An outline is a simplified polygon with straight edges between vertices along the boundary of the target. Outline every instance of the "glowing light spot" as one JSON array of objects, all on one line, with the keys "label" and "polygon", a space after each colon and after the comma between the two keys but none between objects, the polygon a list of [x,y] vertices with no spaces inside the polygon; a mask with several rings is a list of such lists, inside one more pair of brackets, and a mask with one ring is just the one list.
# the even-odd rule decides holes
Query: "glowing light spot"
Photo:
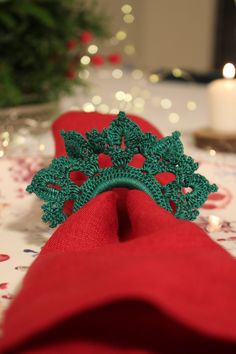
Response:
[{"label": "glowing light spot", "polygon": [[121,41],[126,39],[127,35],[127,33],[123,31],[118,31],[116,34],[116,36],[117,40]]},{"label": "glowing light spot", "polygon": [[0,157],[3,157],[4,155],[4,151],[2,150],[0,150]]},{"label": "glowing light spot", "polygon": [[130,56],[135,54],[135,48],[132,44],[128,44],[124,46],[124,51],[126,55]]},{"label": "glowing light spot", "polygon": [[128,24],[129,24],[133,23],[135,19],[133,15],[131,14],[125,14],[123,18],[124,22]]},{"label": "glowing light spot", "polygon": [[188,101],[187,104],[187,108],[189,111],[193,111],[196,110],[197,106],[196,102],[192,101]]},{"label": "glowing light spot", "polygon": [[112,72],[112,77],[116,79],[120,79],[123,75],[123,71],[119,69],[114,69]]},{"label": "glowing light spot", "polygon": [[9,143],[9,140],[4,140],[2,143],[3,148],[4,147],[7,147]]},{"label": "glowing light spot", "polygon": [[179,68],[174,68],[172,71],[173,76],[177,78],[182,76],[183,75],[183,71]]},{"label": "glowing light spot", "polygon": [[96,95],[92,97],[92,103],[96,105],[100,104],[102,100],[102,98],[100,96]]},{"label": "glowing light spot", "polygon": [[90,73],[89,72],[88,70],[83,70],[81,71],[80,71],[78,76],[80,77],[78,78],[84,79],[84,80],[89,78]]},{"label": "glowing light spot", "polygon": [[178,123],[179,119],[180,119],[179,115],[176,113],[170,113],[168,117],[169,121],[174,124]]},{"label": "glowing light spot", "polygon": [[125,102],[129,102],[132,101],[133,98],[131,94],[130,93],[126,93],[125,96],[124,100]]},{"label": "glowing light spot", "polygon": [[159,75],[155,74],[151,74],[149,77],[149,81],[152,83],[156,83],[160,81],[160,79]]},{"label": "glowing light spot", "polygon": [[214,149],[210,149],[209,152],[210,156],[215,156],[216,155],[216,151]]},{"label": "glowing light spot", "polygon": [[94,105],[90,102],[86,102],[83,106],[83,110],[86,112],[91,112],[95,111],[95,109]]},{"label": "glowing light spot", "polygon": [[220,229],[222,224],[222,221],[220,217],[214,215],[210,215],[208,218],[209,224],[210,228],[209,226],[209,231],[212,232],[216,231]]},{"label": "glowing light spot", "polygon": [[224,65],[223,70],[223,77],[229,79],[230,79],[234,78],[235,74],[235,67],[232,63],[228,63]]},{"label": "glowing light spot", "polygon": [[39,144],[39,151],[44,151],[45,149],[45,145],[43,144]]},{"label": "glowing light spot", "polygon": [[90,54],[94,54],[97,53],[98,49],[98,47],[96,45],[92,44],[90,46],[89,44],[88,51]]},{"label": "glowing light spot", "polygon": [[136,69],[132,71],[132,76],[135,80],[139,80],[142,79],[143,75],[143,72],[141,70],[137,69]]},{"label": "glowing light spot", "polygon": [[132,10],[132,6],[128,4],[124,4],[121,8],[121,11],[125,14],[129,14]]},{"label": "glowing light spot", "polygon": [[121,91],[117,91],[115,94],[116,99],[119,101],[125,100],[124,99],[126,95],[125,92]]},{"label": "glowing light spot", "polygon": [[85,55],[86,56],[82,56],[80,60],[81,64],[84,65],[88,65],[89,64],[91,60],[89,56]]},{"label": "glowing light spot", "polygon": [[165,98],[161,100],[160,104],[163,109],[170,109],[172,107],[172,103],[170,99],[166,98]]}]

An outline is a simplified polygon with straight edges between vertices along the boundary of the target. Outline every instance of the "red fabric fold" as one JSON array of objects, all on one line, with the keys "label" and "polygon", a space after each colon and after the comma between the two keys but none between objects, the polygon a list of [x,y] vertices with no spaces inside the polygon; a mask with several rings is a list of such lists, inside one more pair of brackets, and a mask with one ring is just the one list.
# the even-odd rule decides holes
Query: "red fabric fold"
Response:
[{"label": "red fabric fold", "polygon": [[[236,263],[233,258],[207,236],[204,232],[191,222],[178,220],[167,211],[158,206],[148,195],[141,191],[117,188],[99,195],[70,217],[56,230],[45,246],[25,277],[23,287],[7,312],[4,327],[4,336],[1,344],[3,352],[22,353],[111,353],[232,353],[236,352]],[[60,118],[54,125],[61,128],[64,119]],[[59,143],[57,152],[63,153]]]}]

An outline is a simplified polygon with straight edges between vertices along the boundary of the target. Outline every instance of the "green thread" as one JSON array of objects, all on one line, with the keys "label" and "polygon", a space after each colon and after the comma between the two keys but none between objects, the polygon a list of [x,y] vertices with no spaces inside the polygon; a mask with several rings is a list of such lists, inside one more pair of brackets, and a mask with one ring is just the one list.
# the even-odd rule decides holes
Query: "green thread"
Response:
[{"label": "green thread", "polygon": [[[27,191],[36,195],[46,202],[42,207],[44,214],[42,218],[44,222],[50,222],[50,226],[54,227],[63,222],[68,217],[63,211],[65,202],[70,200],[74,201],[73,212],[75,212],[98,194],[115,187],[123,187],[139,189],[148,194],[155,202],[172,213],[171,200],[176,206],[175,216],[180,219],[194,220],[199,213],[197,209],[207,200],[209,194],[216,191],[217,187],[215,184],[211,185],[205,177],[195,172],[199,166],[191,157],[184,155],[183,146],[180,140],[180,132],[175,132],[170,136],[160,139],[150,133],[143,133],[137,124],[127,118],[124,112],[120,112],[117,118],[111,122],[110,126],[101,132],[94,129],[86,133],[86,138],[76,131],[60,132],[63,136],[68,157],[61,157],[53,159],[50,165],[36,173],[31,184],[27,187]],[[161,185],[154,176],[164,172],[169,172],[175,174],[175,180],[166,185]],[[89,178],[80,186],[76,185],[70,178],[70,173],[74,171],[80,171]],[[110,156],[113,167],[99,168],[98,157],[100,153]],[[145,159],[142,167],[138,168],[128,165],[136,154],[141,154]],[[186,187],[192,188],[190,193],[183,192]]]}]

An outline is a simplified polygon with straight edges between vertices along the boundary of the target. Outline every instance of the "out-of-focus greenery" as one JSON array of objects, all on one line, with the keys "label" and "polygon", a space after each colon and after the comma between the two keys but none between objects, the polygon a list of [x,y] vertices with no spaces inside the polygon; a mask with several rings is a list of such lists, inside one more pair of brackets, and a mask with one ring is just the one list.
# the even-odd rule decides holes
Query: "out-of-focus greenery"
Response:
[{"label": "out-of-focus greenery", "polygon": [[[98,6],[97,1],[90,2],[82,0],[0,0],[0,106],[5,107],[33,103],[46,102],[58,99],[64,93],[69,93],[76,84],[83,84],[82,80],[78,78],[77,74],[81,67],[80,60],[81,55],[86,53],[86,45],[80,41],[80,35],[85,31],[90,32],[93,37],[104,38],[108,36],[108,18]],[[74,48],[70,48],[70,41],[74,44]]]}]

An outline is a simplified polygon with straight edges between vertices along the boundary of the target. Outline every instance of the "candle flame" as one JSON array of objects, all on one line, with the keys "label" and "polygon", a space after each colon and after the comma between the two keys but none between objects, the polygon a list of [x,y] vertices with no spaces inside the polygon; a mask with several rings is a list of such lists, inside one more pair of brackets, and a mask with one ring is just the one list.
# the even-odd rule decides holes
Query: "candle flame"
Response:
[{"label": "candle flame", "polygon": [[223,77],[229,79],[230,79],[234,78],[235,74],[235,67],[232,63],[228,63],[224,65],[223,70]]}]

